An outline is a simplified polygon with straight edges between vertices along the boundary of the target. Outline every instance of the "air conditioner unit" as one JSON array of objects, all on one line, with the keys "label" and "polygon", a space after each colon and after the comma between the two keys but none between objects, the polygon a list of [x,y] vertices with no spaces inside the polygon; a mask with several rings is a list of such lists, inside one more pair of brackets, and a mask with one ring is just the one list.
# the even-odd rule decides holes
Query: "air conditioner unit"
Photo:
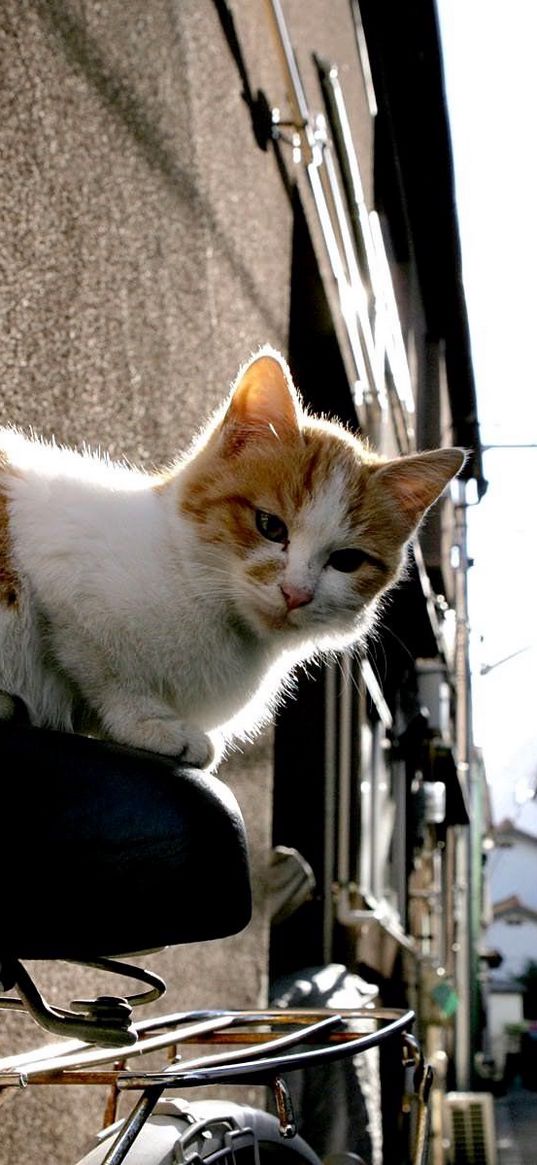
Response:
[{"label": "air conditioner unit", "polygon": [[444,1096],[445,1125],[446,1139],[448,1143],[448,1160],[451,1165],[497,1165],[496,1139],[493,1098],[491,1093],[451,1092]]}]

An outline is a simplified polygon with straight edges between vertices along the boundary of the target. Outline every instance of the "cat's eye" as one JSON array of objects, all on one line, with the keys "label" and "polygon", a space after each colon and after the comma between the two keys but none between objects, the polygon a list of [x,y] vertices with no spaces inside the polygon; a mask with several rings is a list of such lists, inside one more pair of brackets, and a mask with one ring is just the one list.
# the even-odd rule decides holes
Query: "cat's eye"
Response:
[{"label": "cat's eye", "polygon": [[348,573],[355,572],[366,561],[368,557],[366,553],[359,549],[353,548],[345,548],[333,552],[328,559],[328,565],[339,572]]},{"label": "cat's eye", "polygon": [[278,543],[287,543],[288,539],[288,530],[284,521],[276,515],[262,510],[256,510],[255,520],[258,531],[268,540]]}]

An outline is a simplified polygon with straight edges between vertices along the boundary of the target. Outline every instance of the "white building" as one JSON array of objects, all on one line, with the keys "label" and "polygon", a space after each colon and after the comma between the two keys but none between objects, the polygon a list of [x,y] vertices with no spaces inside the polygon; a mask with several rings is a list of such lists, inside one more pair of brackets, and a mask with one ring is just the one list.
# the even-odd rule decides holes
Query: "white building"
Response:
[{"label": "white building", "polygon": [[523,1025],[523,1005],[521,992],[513,988],[513,984],[497,979],[491,985],[488,996],[488,1019],[490,1046],[490,1051],[498,1076],[503,1075],[506,1063],[506,1057],[509,1052],[518,1052],[520,1047],[520,1037],[518,1033]]},{"label": "white building", "polygon": [[494,830],[495,850],[490,860],[488,869],[490,893],[492,903],[498,902],[513,894],[517,895],[525,906],[537,911],[537,837],[520,829],[510,819],[504,819]]},{"label": "white building", "polygon": [[487,932],[487,946],[502,953],[503,959],[501,967],[491,973],[492,977],[503,981],[515,979],[521,974],[528,960],[537,960],[537,837],[519,829],[507,818],[495,830],[495,850],[491,857],[488,870],[489,892],[492,905],[492,921]]},{"label": "white building", "polygon": [[537,911],[525,906],[518,895],[514,894],[493,905],[493,921],[488,930],[487,940],[489,947],[501,953],[503,960],[500,968],[491,971],[491,977],[509,981],[516,980],[524,970],[529,959],[537,961]]}]

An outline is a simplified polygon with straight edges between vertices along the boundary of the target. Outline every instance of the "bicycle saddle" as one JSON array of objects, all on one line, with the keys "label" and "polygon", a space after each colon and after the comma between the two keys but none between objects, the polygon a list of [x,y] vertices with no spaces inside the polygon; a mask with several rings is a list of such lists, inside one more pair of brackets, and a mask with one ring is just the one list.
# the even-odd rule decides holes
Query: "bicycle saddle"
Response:
[{"label": "bicycle saddle", "polygon": [[0,725],[0,788],[1,792],[0,847],[3,871],[3,890],[0,908],[0,951],[18,958],[81,958],[137,952],[176,944],[220,938],[237,932],[248,923],[251,911],[250,879],[244,824],[235,797],[220,780],[161,756],[66,733],[5,723]]}]

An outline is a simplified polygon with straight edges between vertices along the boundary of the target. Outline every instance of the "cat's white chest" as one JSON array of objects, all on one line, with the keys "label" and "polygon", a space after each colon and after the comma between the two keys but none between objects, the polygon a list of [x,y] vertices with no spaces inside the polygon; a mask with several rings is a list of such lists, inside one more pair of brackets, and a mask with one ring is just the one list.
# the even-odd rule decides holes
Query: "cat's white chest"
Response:
[{"label": "cat's white chest", "polygon": [[190,608],[168,612],[170,618],[161,620],[153,641],[151,672],[156,676],[157,669],[165,672],[169,698],[179,714],[184,715],[205,732],[218,728],[237,715],[243,705],[253,698],[266,672],[269,663],[266,652],[258,641],[235,627],[225,604],[206,604],[199,602]]}]

